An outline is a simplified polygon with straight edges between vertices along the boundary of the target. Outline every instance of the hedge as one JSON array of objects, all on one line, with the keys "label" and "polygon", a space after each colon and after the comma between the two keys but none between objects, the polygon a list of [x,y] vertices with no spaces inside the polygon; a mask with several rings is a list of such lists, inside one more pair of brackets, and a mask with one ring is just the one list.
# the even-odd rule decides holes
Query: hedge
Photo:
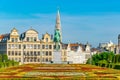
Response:
[{"label": "hedge", "polygon": [[7,61],[9,62],[0,62],[0,68],[3,68],[13,66],[19,65],[19,62]]},{"label": "hedge", "polygon": [[120,69],[120,64],[116,64],[115,66],[114,64],[114,69]]}]

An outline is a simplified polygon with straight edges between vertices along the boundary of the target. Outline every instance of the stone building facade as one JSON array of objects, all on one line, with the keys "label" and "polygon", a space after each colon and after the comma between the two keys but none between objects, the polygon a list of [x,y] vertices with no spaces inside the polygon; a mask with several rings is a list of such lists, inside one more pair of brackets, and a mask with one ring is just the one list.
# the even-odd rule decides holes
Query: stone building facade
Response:
[{"label": "stone building facade", "polygon": [[[47,33],[43,34],[41,39],[39,39],[39,33],[35,29],[31,28],[30,29],[26,31],[21,34],[19,34],[19,31],[15,28],[13,28],[10,33],[6,34],[4,34],[0,35],[0,53],[3,54],[7,54],[9,59],[12,60],[14,60],[20,62],[22,64],[39,63],[48,63],[53,62],[53,59],[56,59],[54,55],[55,49],[55,43],[52,35],[51,35]],[[72,61],[74,63],[85,63],[85,62],[90,56],[90,46],[85,46],[78,44],[69,44],[71,45],[62,43],[62,33],[61,28],[60,15],[59,11],[58,11],[56,19],[55,30],[59,30],[60,32],[60,46],[61,54],[60,52],[61,57],[57,56],[55,56],[60,58],[63,63],[66,62]]]},{"label": "stone building facade", "polygon": [[43,63],[50,62],[52,61],[53,49],[53,44],[54,46],[53,41],[51,35],[47,33],[43,35],[41,41],[38,37],[38,32],[36,30],[32,29],[30,29],[20,35],[19,36],[18,30],[14,28],[14,29],[11,30],[11,33],[7,34],[7,37],[6,34],[1,36],[3,36],[2,40],[1,38],[0,47],[0,53],[7,53],[9,59],[12,60],[18,61],[24,64],[31,63]]}]

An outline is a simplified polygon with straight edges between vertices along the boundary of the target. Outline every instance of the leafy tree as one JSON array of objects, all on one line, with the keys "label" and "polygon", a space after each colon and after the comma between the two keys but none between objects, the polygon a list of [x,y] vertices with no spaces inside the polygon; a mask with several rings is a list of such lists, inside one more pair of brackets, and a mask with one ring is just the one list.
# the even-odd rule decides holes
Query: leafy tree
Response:
[{"label": "leafy tree", "polygon": [[116,56],[115,54],[115,63],[118,63],[119,55],[118,53]]},{"label": "leafy tree", "polygon": [[108,56],[109,53],[107,52],[103,52],[102,54],[102,58],[103,60],[107,60]]},{"label": "leafy tree", "polygon": [[[94,54],[92,57],[92,64],[101,63],[104,61],[104,62],[109,63],[107,62],[111,63],[113,60],[114,62],[114,55],[116,55],[112,52],[101,52],[103,53]],[[118,58],[119,58],[119,57],[118,56]],[[90,62],[90,59],[89,60]],[[118,59],[117,58],[117,60],[118,60]]]},{"label": "leafy tree", "polygon": [[7,54],[2,54],[2,62],[7,62],[8,61],[8,57]]},{"label": "leafy tree", "polygon": [[2,62],[2,55],[0,53],[0,62]]},{"label": "leafy tree", "polygon": [[108,55],[108,57],[107,61],[110,63],[112,63],[114,57],[114,53],[112,52],[111,51]]}]

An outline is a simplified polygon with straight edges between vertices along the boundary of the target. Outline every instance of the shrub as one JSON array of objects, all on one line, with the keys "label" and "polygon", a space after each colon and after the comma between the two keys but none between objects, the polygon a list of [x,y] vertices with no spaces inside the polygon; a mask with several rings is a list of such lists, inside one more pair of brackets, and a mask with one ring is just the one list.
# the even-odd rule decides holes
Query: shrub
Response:
[{"label": "shrub", "polygon": [[114,67],[114,69],[120,69],[120,64],[116,64]]}]

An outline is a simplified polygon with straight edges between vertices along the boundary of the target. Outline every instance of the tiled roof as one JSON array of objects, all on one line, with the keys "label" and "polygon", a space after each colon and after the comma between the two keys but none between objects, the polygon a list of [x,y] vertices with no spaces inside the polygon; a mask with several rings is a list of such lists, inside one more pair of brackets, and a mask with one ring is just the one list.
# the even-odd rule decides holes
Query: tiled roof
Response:
[{"label": "tiled roof", "polygon": [[3,35],[0,35],[0,40],[1,40],[5,37]]},{"label": "tiled roof", "polygon": [[[84,52],[85,48],[85,45],[84,44],[73,43],[69,44],[70,46],[71,50],[76,51],[77,50],[80,45],[81,47]],[[62,47],[63,49],[67,49],[68,45],[68,44],[63,44],[62,42]]]},{"label": "tiled roof", "polygon": [[0,35],[0,40],[3,40],[4,38],[9,39],[10,38],[10,34],[8,33],[6,34],[4,34]]}]

